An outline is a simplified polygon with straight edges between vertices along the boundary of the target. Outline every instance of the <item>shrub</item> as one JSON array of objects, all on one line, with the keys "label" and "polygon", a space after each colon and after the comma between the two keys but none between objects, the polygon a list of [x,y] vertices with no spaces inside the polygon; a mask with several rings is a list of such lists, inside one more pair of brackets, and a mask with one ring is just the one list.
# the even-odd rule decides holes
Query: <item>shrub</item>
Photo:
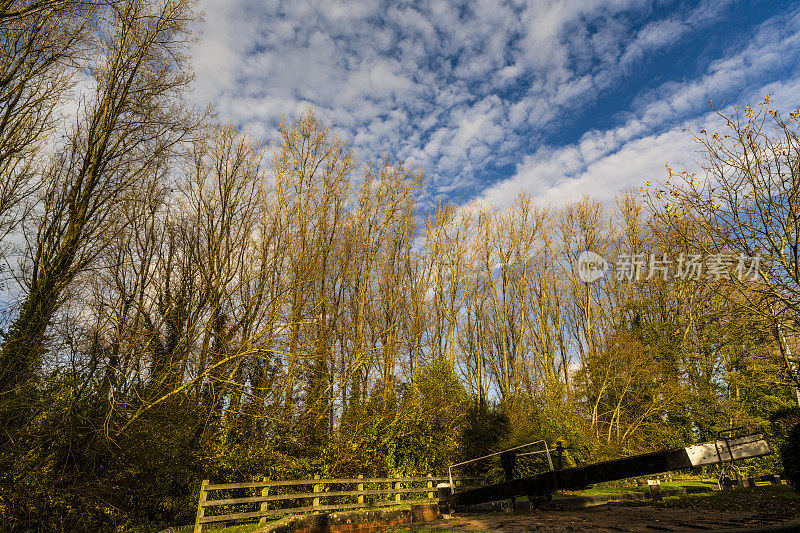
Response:
[{"label": "shrub", "polygon": [[780,453],[783,464],[784,472],[785,477],[796,490],[800,490],[800,423],[794,426],[780,449]]}]

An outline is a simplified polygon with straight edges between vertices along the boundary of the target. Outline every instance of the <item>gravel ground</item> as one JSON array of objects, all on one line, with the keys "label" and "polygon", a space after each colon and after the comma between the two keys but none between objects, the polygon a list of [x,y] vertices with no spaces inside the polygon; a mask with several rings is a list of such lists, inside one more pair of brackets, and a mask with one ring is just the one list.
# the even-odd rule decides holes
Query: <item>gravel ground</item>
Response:
[{"label": "gravel ground", "polygon": [[741,528],[747,530],[762,526],[784,522],[794,517],[784,515],[693,510],[687,509],[663,509],[604,505],[591,508],[573,511],[544,511],[522,514],[500,513],[456,518],[428,523],[422,528],[399,528],[393,531],[460,531],[486,532],[501,531],[505,532],[586,531],[620,532],[695,531]]},{"label": "gravel ground", "polygon": [[458,516],[448,520],[440,520],[422,525],[401,527],[388,530],[397,533],[421,533],[439,531],[462,532],[492,532],[599,531],[603,532],[714,531],[729,529],[751,530],[760,527],[782,524],[800,518],[800,496],[787,486],[779,487],[760,487],[753,489],[740,489],[707,495],[689,495],[664,499],[664,503],[641,502],[626,504],[609,504],[577,510],[565,510],[551,509],[517,513],[503,512]]}]

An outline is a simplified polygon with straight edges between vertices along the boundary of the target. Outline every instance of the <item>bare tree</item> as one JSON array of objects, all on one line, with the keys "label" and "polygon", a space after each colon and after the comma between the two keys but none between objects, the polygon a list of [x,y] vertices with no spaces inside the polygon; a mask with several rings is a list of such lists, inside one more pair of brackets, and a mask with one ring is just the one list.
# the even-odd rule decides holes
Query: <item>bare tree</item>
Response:
[{"label": "bare tree", "polygon": [[180,98],[190,78],[185,68],[185,48],[190,23],[195,18],[191,2],[167,0],[154,4],[131,0],[102,11],[99,59],[89,67],[95,92],[80,107],[80,113],[64,145],[56,150],[45,171],[43,193],[36,210],[36,220],[30,223],[37,228],[29,242],[28,260],[23,277],[25,292],[19,313],[3,343],[0,358],[0,393],[5,401],[15,396],[21,387],[31,382],[43,353],[43,341],[48,324],[61,301],[61,294],[126,225],[119,208],[126,203],[142,201],[139,190],[146,177],[164,171],[164,159],[192,126]]},{"label": "bare tree", "polygon": [[788,120],[772,107],[768,97],[755,108],[746,107],[743,115],[736,108],[729,113],[713,108],[722,124],[720,133],[701,130],[695,138],[705,155],[703,177],[689,172],[671,172],[667,182],[650,195],[652,210],[665,226],[691,244],[697,252],[721,258],[727,269],[726,279],[735,290],[736,299],[730,301],[749,315],[759,317],[763,323],[772,327],[777,344],[782,354],[789,379],[793,381],[800,405],[800,362],[791,352],[787,338],[797,336],[797,318],[800,314],[800,140],[797,129],[800,112],[791,112]]},{"label": "bare tree", "polygon": [[90,20],[98,12],[93,3],[73,0],[38,2],[7,1],[0,4],[0,177],[0,245],[8,234],[18,228],[30,206],[28,201],[40,184],[42,170],[43,151],[57,125],[58,109],[76,78],[77,67],[83,64],[82,57],[92,42]]}]

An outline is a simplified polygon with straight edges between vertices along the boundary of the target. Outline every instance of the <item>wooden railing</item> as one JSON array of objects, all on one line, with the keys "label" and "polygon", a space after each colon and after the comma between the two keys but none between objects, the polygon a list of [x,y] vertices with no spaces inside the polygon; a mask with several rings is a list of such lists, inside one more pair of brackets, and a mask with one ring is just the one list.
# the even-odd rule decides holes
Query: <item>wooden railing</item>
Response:
[{"label": "wooden railing", "polygon": [[[199,533],[203,524],[254,519],[264,521],[266,517],[294,513],[380,507],[394,505],[406,505],[432,503],[436,500],[436,483],[449,481],[447,477],[429,477],[377,478],[321,479],[317,477],[312,479],[281,481],[272,481],[265,478],[264,481],[220,484],[211,484],[205,479],[201,485],[194,532]],[[452,478],[457,486],[463,486],[464,482],[472,481],[476,478]],[[257,493],[246,496],[240,494],[245,491],[254,491]],[[213,498],[208,497],[211,492],[223,493]],[[206,515],[208,508],[214,508],[214,514]],[[340,490],[353,485],[357,490]],[[423,493],[425,498],[413,498]],[[311,499],[311,505],[301,505]],[[250,510],[241,509],[246,505]]]}]

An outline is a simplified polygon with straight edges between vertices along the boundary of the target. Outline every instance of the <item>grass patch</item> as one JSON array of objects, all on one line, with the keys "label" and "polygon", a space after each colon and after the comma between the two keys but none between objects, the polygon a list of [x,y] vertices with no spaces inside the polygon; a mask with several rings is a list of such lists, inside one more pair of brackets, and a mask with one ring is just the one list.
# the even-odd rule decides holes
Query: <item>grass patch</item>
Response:
[{"label": "grass patch", "polygon": [[[616,494],[643,492],[647,493],[650,490],[648,485],[640,486],[631,486],[617,487],[605,486],[595,487],[581,491],[562,491],[561,496],[590,496]],[[716,483],[712,483],[693,480],[684,481],[662,482],[660,486],[662,490],[671,490],[690,487],[716,487]]]},{"label": "grass patch", "polygon": [[428,527],[422,526],[399,526],[392,529],[385,530],[390,533],[462,533],[464,532],[454,529],[432,529]]},{"label": "grass patch", "polygon": [[[255,523],[239,524],[222,528],[215,528],[205,531],[209,531],[213,533],[251,533],[266,524]],[[163,524],[142,524],[134,527],[125,529],[125,533],[157,533],[169,527]]]},{"label": "grass patch", "polygon": [[729,510],[733,509],[751,512],[764,512],[775,511],[780,512],[783,508],[796,512],[800,507],[800,494],[787,485],[769,485],[760,487],[728,489],[712,493],[690,494],[666,497],[663,502],[665,507],[695,509],[718,510]]},{"label": "grass patch", "polygon": [[781,514],[796,514],[800,506],[800,494],[787,485],[766,485],[753,488],[743,488],[729,489],[709,493],[685,494],[674,496],[666,496],[663,502],[624,502],[619,504],[636,506],[645,505],[662,508],[667,508],[722,511],[759,512]]},{"label": "grass patch", "polygon": [[214,533],[251,533],[257,529],[266,525],[267,524],[261,524],[257,523],[241,524],[218,529],[211,529],[210,531]]}]

